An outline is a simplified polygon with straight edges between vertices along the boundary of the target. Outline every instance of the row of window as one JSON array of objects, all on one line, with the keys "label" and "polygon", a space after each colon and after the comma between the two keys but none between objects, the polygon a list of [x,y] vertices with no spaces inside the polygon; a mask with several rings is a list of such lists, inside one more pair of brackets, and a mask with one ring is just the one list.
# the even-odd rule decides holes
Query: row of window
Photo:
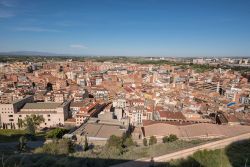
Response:
[{"label": "row of window", "polygon": [[2,108],[2,110],[12,110],[12,108]]},{"label": "row of window", "polygon": [[[13,117],[13,115],[9,115],[9,117]],[[11,121],[15,121],[13,119],[9,119]],[[51,119],[48,119],[49,122]],[[19,117],[21,116],[20,114]]]},{"label": "row of window", "polygon": [[12,112],[2,112],[2,114],[7,113],[14,113]]},{"label": "row of window", "polygon": [[[48,114],[47,117],[50,117],[50,114]],[[22,115],[19,115],[19,117],[22,117]]]}]

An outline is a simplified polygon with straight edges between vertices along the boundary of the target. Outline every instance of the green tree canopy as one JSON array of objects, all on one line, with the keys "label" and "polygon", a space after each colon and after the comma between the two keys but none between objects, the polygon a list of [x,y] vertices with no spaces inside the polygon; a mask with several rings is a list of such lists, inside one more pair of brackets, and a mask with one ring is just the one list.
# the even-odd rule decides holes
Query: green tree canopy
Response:
[{"label": "green tree canopy", "polygon": [[31,116],[26,116],[26,117],[23,122],[23,124],[26,128],[27,132],[32,135],[34,135],[37,128],[43,121],[44,123],[44,119],[43,116],[39,115],[29,115]]},{"label": "green tree canopy", "polygon": [[108,148],[109,147],[113,147],[120,148],[122,145],[122,138],[114,135],[111,135],[109,139],[108,139],[106,144]]},{"label": "green tree canopy", "polygon": [[177,139],[178,141],[178,137],[176,135],[172,134],[171,134],[168,136],[163,137],[163,143],[172,142],[176,141]]},{"label": "green tree canopy", "polygon": [[68,133],[68,130],[66,129],[60,128],[56,128],[52,130],[47,133],[46,136],[48,138],[54,138],[61,139],[62,138],[64,134]]}]

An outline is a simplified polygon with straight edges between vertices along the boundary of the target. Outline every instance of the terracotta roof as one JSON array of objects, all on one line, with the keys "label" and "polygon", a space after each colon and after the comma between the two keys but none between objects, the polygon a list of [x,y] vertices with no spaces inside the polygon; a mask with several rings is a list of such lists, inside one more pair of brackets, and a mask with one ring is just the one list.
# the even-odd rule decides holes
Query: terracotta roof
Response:
[{"label": "terracotta roof", "polygon": [[72,102],[70,105],[70,107],[83,107],[87,106],[90,102],[88,101],[85,101],[81,102]]},{"label": "terracotta roof", "polygon": [[163,117],[169,119],[178,119],[182,120],[186,119],[184,115],[182,115],[184,114],[180,112],[176,112],[164,111],[158,111],[160,115],[160,117]]},{"label": "terracotta roof", "polygon": [[240,122],[240,120],[233,114],[224,114],[224,115],[226,118],[228,122]]}]

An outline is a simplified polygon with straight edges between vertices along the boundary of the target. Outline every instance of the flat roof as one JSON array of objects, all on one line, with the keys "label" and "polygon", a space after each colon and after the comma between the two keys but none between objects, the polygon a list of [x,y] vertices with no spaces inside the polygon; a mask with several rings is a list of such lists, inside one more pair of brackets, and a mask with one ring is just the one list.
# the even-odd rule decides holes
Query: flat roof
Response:
[{"label": "flat roof", "polygon": [[22,109],[55,109],[61,106],[62,103],[26,103]]},{"label": "flat roof", "polygon": [[126,129],[122,129],[121,126],[117,125],[106,124],[98,123],[87,123],[86,125],[85,123],[84,129],[79,129],[78,133],[80,133],[82,135],[87,135],[89,137],[105,138],[109,138],[111,135],[122,136],[125,131],[126,133]]}]

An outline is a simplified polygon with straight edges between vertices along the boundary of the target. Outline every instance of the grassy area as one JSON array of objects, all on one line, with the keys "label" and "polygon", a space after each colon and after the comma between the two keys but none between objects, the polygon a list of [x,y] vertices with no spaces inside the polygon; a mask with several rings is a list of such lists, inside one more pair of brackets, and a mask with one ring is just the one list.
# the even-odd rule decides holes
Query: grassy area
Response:
[{"label": "grassy area", "polygon": [[[27,135],[27,132],[25,130],[21,130],[7,129],[0,129],[0,143],[9,142],[17,142],[21,136]],[[44,140],[45,134],[44,132],[38,132],[33,139],[36,140]]]},{"label": "grassy area", "polygon": [[213,69],[215,68],[211,66],[210,66],[207,64],[202,65],[198,64],[191,64],[190,67],[196,71],[196,72],[201,73],[212,70]]},{"label": "grassy area", "polygon": [[4,129],[0,129],[0,143],[3,142],[13,142],[18,141],[19,138],[24,135],[27,134],[25,130],[20,130]]},{"label": "grassy area", "polygon": [[202,151],[199,151],[195,153],[191,156],[186,159],[173,160],[167,163],[157,166],[158,167],[232,167],[232,166],[228,158],[225,153],[225,150],[215,150],[211,151],[206,150]]},{"label": "grassy area", "polygon": [[[87,158],[89,163],[94,166],[102,164],[104,166],[108,166],[113,164],[122,163],[127,161],[141,158],[146,157],[153,157],[176,151],[183,149],[192,147],[207,142],[202,140],[188,141],[177,140],[177,141],[166,143],[159,143],[154,145],[148,146],[130,146],[121,150],[120,148],[114,147],[100,146],[96,146],[91,149],[87,151],[78,151],[82,149],[80,149],[76,152],[71,152],[69,146],[64,142],[62,142],[47,144],[42,147],[38,148],[28,154],[30,157],[28,158],[24,155],[18,155],[20,154],[13,155],[13,151],[8,153],[4,150],[4,155],[9,155],[16,161],[22,161],[22,163],[30,163],[30,160],[35,159],[39,159],[39,161],[47,161],[47,159],[54,162],[47,162],[52,163],[57,165],[55,161],[59,159],[63,161],[68,161],[64,164],[68,164],[72,163],[75,164],[75,162],[84,161],[85,163]],[[13,162],[8,160],[8,164]],[[32,156],[29,154],[32,153]]]},{"label": "grassy area", "polygon": [[245,140],[240,142],[236,142],[228,146],[224,149],[211,150],[207,150],[199,151],[195,153],[191,156],[186,159],[174,160],[159,166],[160,167],[183,167],[181,166],[190,167],[237,167],[250,166],[250,150],[249,152],[250,146],[250,140]]},{"label": "grassy area", "polygon": [[[144,157],[154,157],[162,155],[184,149],[192,147],[205,143],[205,141],[200,140],[192,141],[188,141],[178,140],[173,142],[167,143],[161,143],[150,146],[142,147],[129,148],[131,149],[123,155],[122,158],[131,159],[136,159]],[[137,158],[132,158],[135,157]]]},{"label": "grassy area", "polygon": [[173,142],[167,143],[161,143],[149,146],[142,146],[134,147],[136,146],[128,147],[124,152],[123,150],[122,155],[118,150],[114,149],[105,149],[105,147],[95,147],[94,149],[84,152],[84,151],[71,154],[72,156],[79,157],[102,158],[106,159],[111,157],[116,159],[129,160],[137,159],[147,157],[153,157],[162,155],[184,149],[193,147],[208,142],[208,141],[201,140],[189,141],[178,140]]},{"label": "grassy area", "polygon": [[[3,163],[5,167],[18,165],[16,166],[60,166],[64,167],[71,166],[103,166],[101,167],[109,166],[113,164],[122,163],[133,159],[137,159],[141,157],[145,157],[154,155],[155,156],[159,155],[163,153],[167,153],[199,144],[204,143],[201,141],[192,141],[188,142],[182,141],[174,141],[176,142],[161,144],[157,144],[152,146],[144,147],[132,147],[122,154],[117,152],[118,151],[114,148],[105,149],[101,147],[97,147],[93,149],[86,152],[81,152],[62,155],[52,154],[17,154],[9,156],[4,158]],[[224,149],[213,150],[211,151],[206,150],[202,151],[198,151],[191,156],[186,159],[175,160],[170,162],[159,165],[159,167],[236,167],[249,166],[250,162],[246,160],[250,158],[250,154],[249,150],[250,146],[250,140],[245,140],[247,141],[237,142],[230,145]]]}]

